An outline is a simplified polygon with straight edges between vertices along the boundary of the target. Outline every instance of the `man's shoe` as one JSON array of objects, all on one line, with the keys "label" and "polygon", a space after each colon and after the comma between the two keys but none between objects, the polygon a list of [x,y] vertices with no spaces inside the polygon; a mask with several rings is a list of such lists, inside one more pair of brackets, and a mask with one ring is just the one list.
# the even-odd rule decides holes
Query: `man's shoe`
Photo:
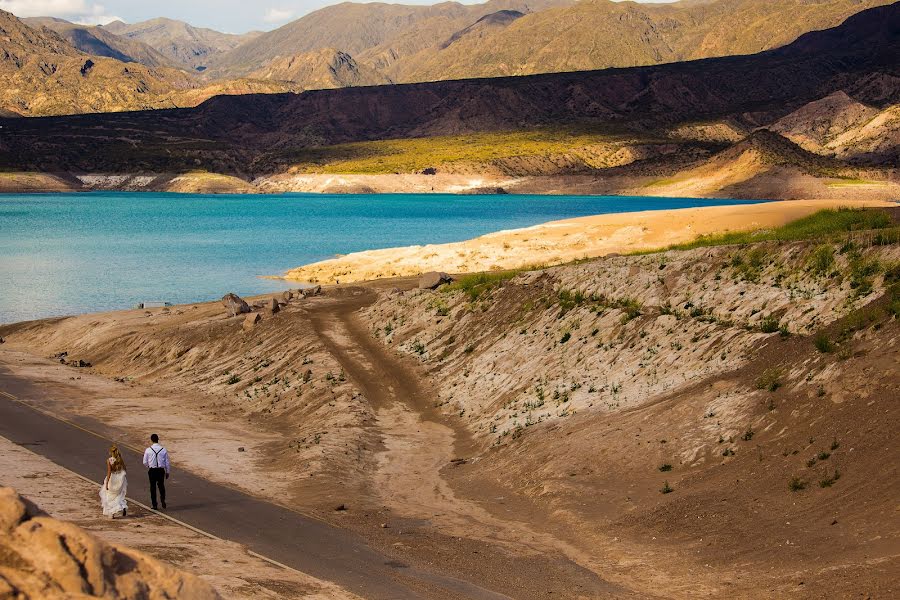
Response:
[{"label": "man's shoe", "polygon": [[167,508],[166,502],[164,501],[162,501],[162,508],[165,509]]},{"label": "man's shoe", "polygon": [[153,505],[152,508],[154,510],[158,510],[158,507],[155,505]]}]

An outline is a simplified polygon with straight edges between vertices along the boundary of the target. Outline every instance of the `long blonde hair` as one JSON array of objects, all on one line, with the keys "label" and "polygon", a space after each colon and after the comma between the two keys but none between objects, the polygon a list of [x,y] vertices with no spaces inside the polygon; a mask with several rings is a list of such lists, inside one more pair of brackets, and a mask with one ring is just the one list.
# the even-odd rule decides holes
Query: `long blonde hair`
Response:
[{"label": "long blonde hair", "polygon": [[126,470],[125,462],[117,446],[113,445],[110,449],[110,457],[115,460],[111,463],[111,470],[114,472],[122,471]]}]

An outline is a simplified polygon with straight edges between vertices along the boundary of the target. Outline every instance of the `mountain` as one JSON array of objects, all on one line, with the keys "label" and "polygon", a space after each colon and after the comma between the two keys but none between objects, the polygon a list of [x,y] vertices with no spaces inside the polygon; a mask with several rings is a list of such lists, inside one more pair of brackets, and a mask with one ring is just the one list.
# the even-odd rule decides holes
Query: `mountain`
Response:
[{"label": "mountain", "polygon": [[27,24],[39,30],[45,27],[55,32],[77,49],[87,54],[111,58],[124,62],[137,62],[149,67],[178,67],[175,63],[150,46],[139,41],[121,36],[116,35],[103,27],[79,25],[58,18],[36,17],[21,20]]},{"label": "mountain", "polygon": [[[843,90],[873,107],[886,110],[900,91],[900,4],[864,10],[836,28],[807,34],[786,47],[755,54],[636,68],[315,91],[293,94],[217,97],[189,110],[87,115],[47,119],[13,119],[2,122],[8,151],[0,153],[0,166],[10,169],[45,171],[168,172],[199,168],[251,177],[287,171],[298,164],[366,149],[340,146],[354,141],[420,139],[438,157],[449,136],[466,136],[481,132],[586,131],[588,137],[637,138],[643,143],[674,144],[658,163],[661,172],[667,172],[666,162],[726,149],[742,131],[769,125],[808,104]],[[724,123],[729,135],[699,142],[668,134],[706,123]],[[779,135],[779,155],[791,156],[792,144]],[[498,158],[513,150],[498,142],[491,154]],[[797,149],[793,155],[807,157],[810,153]],[[756,136],[772,147],[772,139]],[[804,167],[816,166],[804,158]]]},{"label": "mountain", "polygon": [[279,58],[269,62],[265,67],[251,73],[249,77],[253,79],[294,82],[307,89],[324,89],[372,85],[391,84],[390,79],[370,67],[358,64],[350,55],[334,49],[326,48],[294,56]]},{"label": "mountain", "polygon": [[512,9],[525,12],[555,5],[569,0],[490,0],[483,4],[465,5],[454,2],[445,2],[431,6],[347,2],[322,8],[270,32],[261,35],[215,60],[210,75],[217,77],[245,76],[276,58],[296,55],[325,48],[334,48],[354,56],[368,50],[372,53],[366,61],[374,68],[382,69],[385,61],[378,62],[373,56],[387,52],[395,58],[408,55],[447,39],[455,32],[472,24],[483,16],[505,9]]},{"label": "mountain", "polygon": [[808,151],[823,155],[845,158],[866,158],[879,157],[883,160],[896,162],[900,153],[900,105],[895,104],[883,109],[870,106],[856,100],[843,91],[838,91],[828,96],[805,105],[774,123],[767,128],[782,135]]},{"label": "mountain", "polygon": [[72,46],[56,33],[46,28],[37,30],[25,24],[9,13],[0,10],[0,108],[22,115],[122,110],[169,107],[176,105],[168,97],[174,90],[187,89],[195,85],[186,74],[173,69],[153,68],[134,63],[124,63],[114,59],[87,55]]},{"label": "mountain", "polygon": [[165,18],[159,18],[129,25],[119,20],[106,25],[102,28],[116,35],[143,43],[155,49],[173,63],[188,69],[202,71],[219,56],[258,36],[260,32],[252,32],[241,35],[228,34],[209,29],[194,27],[184,22]]},{"label": "mountain", "polygon": [[532,13],[480,36],[468,36],[454,44],[437,45],[392,65],[386,73],[396,81],[426,81],[472,77],[487,77],[648,65],[711,57],[757,53],[789,43],[806,32],[834,27],[859,10],[890,3],[885,0],[787,0],[776,2],[753,0],[721,0],[701,3],[643,4],[602,0],[584,0],[575,4]]}]

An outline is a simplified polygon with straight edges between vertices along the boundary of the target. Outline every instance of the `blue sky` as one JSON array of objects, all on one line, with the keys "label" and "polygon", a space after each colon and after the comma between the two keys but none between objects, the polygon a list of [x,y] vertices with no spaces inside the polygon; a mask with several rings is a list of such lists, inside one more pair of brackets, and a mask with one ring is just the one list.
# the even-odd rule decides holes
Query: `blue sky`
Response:
[{"label": "blue sky", "polygon": [[[13,13],[20,17],[41,16],[52,16],[83,23],[104,23],[118,18],[130,23],[158,17],[167,17],[186,21],[197,26],[207,27],[231,33],[242,33],[253,29],[266,30],[272,29],[324,6],[337,3],[333,0],[115,0],[0,0],[0,8]],[[398,3],[409,4],[434,4],[439,0],[394,0]],[[469,0],[464,3],[476,3]]]}]

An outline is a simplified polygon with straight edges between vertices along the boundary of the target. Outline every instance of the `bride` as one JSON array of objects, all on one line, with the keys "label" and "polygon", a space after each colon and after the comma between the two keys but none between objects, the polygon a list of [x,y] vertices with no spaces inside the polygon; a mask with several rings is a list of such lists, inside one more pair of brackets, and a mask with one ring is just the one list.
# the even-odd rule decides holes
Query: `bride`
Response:
[{"label": "bride", "polygon": [[107,474],[100,492],[101,503],[104,515],[114,519],[118,515],[125,516],[127,508],[126,500],[127,486],[126,467],[122,456],[117,446],[113,445],[110,449],[110,454],[107,460]]}]

